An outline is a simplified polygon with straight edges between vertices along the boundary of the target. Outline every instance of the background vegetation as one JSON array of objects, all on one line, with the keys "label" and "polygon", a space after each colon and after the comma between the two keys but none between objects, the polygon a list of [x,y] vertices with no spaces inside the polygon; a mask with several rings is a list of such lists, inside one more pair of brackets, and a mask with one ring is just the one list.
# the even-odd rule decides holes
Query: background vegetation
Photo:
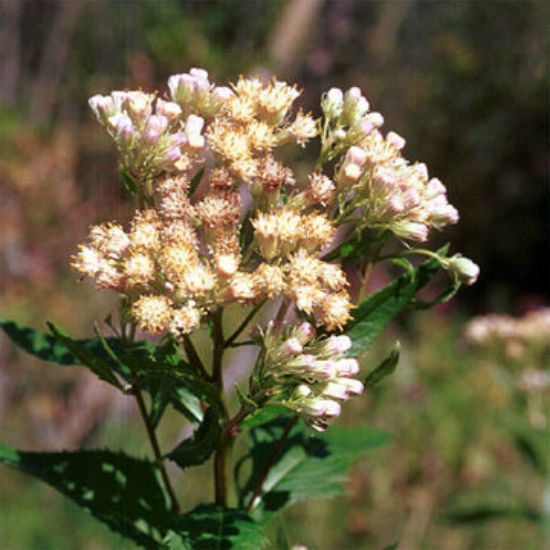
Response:
[{"label": "background vegetation", "polygon": [[[463,323],[471,314],[492,311],[519,313],[548,301],[549,264],[548,259],[548,78],[546,50],[547,6],[543,1],[297,0],[2,0],[0,14],[0,314],[41,328],[47,317],[81,335],[90,334],[93,319],[105,317],[112,305],[111,298],[75,281],[67,260],[90,224],[131,213],[116,173],[112,146],[87,109],[87,97],[116,88],[162,88],[168,75],[204,65],[217,82],[250,73],[271,74],[299,83],[306,91],[302,105],[312,110],[324,89],[360,85],[375,108],[386,116],[386,127],[407,137],[407,158],[422,160],[448,185],[450,198],[463,215],[458,228],[441,236],[483,267],[478,285],[463,292],[452,304],[415,317],[414,325],[405,315],[387,339],[401,339],[403,352],[397,375],[348,408],[342,422],[351,425],[359,419],[392,432],[393,443],[357,464],[348,497],[293,509],[272,529],[314,549],[382,548],[400,539],[400,548],[541,548],[547,535],[534,518],[540,509],[543,487],[540,474],[524,456],[509,414],[515,403],[484,362],[460,340]],[[116,396],[85,373],[50,367],[16,352],[4,338],[0,341],[0,430],[3,442],[27,449],[62,449],[80,446],[128,446],[140,455],[147,449],[132,402]],[[4,549],[121,548],[121,540],[46,487],[3,469],[0,484],[3,503],[0,528]],[[178,489],[192,507],[204,491],[204,480],[181,476]],[[173,443],[188,427],[173,424],[162,436]],[[376,350],[367,357],[368,364],[376,364]],[[470,518],[457,510],[478,510]]]}]

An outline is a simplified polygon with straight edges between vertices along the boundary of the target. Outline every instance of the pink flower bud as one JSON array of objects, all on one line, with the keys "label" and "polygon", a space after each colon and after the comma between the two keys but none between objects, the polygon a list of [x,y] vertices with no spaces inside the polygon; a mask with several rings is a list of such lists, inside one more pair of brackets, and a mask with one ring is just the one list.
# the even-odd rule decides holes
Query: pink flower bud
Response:
[{"label": "pink flower bud", "polygon": [[324,400],[324,404],[325,410],[324,415],[328,417],[336,417],[340,415],[341,411],[341,407],[339,403],[335,401],[328,399],[330,400]]},{"label": "pink flower bud", "polygon": [[414,166],[417,176],[421,181],[428,181],[429,176],[428,173],[428,169],[425,163],[418,163],[414,165]]},{"label": "pink flower bud", "polygon": [[428,236],[428,227],[423,224],[415,222],[404,221],[394,225],[393,230],[395,234],[399,237],[409,240],[413,240],[419,242],[423,242],[427,240]]},{"label": "pink flower bud", "polygon": [[355,164],[361,167],[366,163],[368,156],[367,152],[363,149],[356,146],[352,146],[347,151],[345,159],[345,163]]},{"label": "pink flower bud", "polygon": [[315,374],[325,380],[329,380],[333,378],[337,375],[337,362],[330,360],[318,360],[315,364],[311,369]]},{"label": "pink flower bud", "polygon": [[337,370],[339,375],[344,376],[351,376],[356,374],[359,372],[360,368],[359,364],[357,360],[353,358],[347,358],[339,360],[336,364]]},{"label": "pink flower bud", "polygon": [[446,194],[446,188],[444,184],[437,178],[433,178],[428,181],[427,187],[427,193],[429,197],[435,197]]},{"label": "pink flower bud", "polygon": [[316,335],[316,331],[313,325],[307,322],[302,322],[294,332],[295,337],[300,343],[300,344],[304,345],[311,341]]},{"label": "pink flower bud", "polygon": [[352,378],[337,378],[334,382],[345,387],[348,394],[357,395],[362,394],[364,390],[364,386],[362,382],[356,379]]},{"label": "pink flower bud", "polygon": [[384,122],[384,118],[379,112],[374,112],[369,114],[361,121],[360,125],[362,133],[366,136],[370,134],[374,130],[382,126]]},{"label": "pink flower bud", "polygon": [[303,351],[303,347],[297,338],[291,337],[285,341],[282,345],[282,351],[286,354],[293,356],[299,355]]},{"label": "pink flower bud", "polygon": [[400,150],[404,148],[406,142],[405,139],[396,133],[392,131],[391,131],[387,134],[386,139],[387,143],[388,143],[394,147],[395,149]]},{"label": "pink flower bud", "polygon": [[221,101],[226,101],[235,95],[234,94],[233,92],[230,88],[226,87],[215,87],[212,92],[213,96],[217,99]]},{"label": "pink flower bud", "polygon": [[347,386],[340,384],[336,382],[329,382],[323,391],[323,396],[334,399],[344,400],[348,400],[348,393]]},{"label": "pink flower bud", "polygon": [[146,129],[155,132],[159,135],[165,132],[169,124],[168,120],[165,116],[161,115],[153,115],[148,119]]},{"label": "pink flower bud", "polygon": [[181,107],[177,103],[173,102],[165,101],[158,98],[156,106],[156,113],[165,117],[171,121],[175,121],[181,116],[182,112]]},{"label": "pink flower bud", "polygon": [[347,351],[352,347],[352,342],[350,338],[346,335],[341,335],[337,336],[332,336],[325,340],[323,347],[323,351],[331,355],[341,355]]},{"label": "pink flower bud", "polygon": [[95,95],[89,99],[89,104],[98,119],[102,120],[106,119],[114,114],[116,110],[115,105],[113,99],[109,96]]}]

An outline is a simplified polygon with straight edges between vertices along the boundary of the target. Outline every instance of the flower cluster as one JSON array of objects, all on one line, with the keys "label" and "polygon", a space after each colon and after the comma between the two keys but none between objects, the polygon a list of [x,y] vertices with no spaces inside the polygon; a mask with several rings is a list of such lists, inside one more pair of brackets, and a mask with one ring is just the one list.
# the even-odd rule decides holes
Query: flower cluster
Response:
[{"label": "flower cluster", "polygon": [[384,136],[379,130],[383,123],[383,117],[378,113],[369,111],[369,103],[358,88],[351,88],[345,94],[339,89],[333,88],[325,96],[321,104],[325,118],[324,155],[328,160],[344,152],[343,159],[338,163],[334,176],[336,195],[340,197],[341,218],[358,219],[361,227],[376,229],[382,231],[388,230],[398,237],[407,240],[426,241],[430,228],[438,229],[458,221],[458,212],[447,200],[445,187],[438,178],[429,178],[426,165],[422,163],[411,164],[403,157],[401,152],[405,145],[405,140],[393,131]]},{"label": "flower cluster", "polygon": [[98,120],[106,129],[117,145],[120,155],[121,166],[128,175],[145,183],[164,173],[174,173],[188,170],[201,154],[205,145],[205,139],[202,134],[204,119],[199,116],[192,115],[182,118],[183,111],[177,103],[156,98],[154,94],[150,94],[139,91],[114,91],[108,96],[97,95],[90,98],[89,103]]},{"label": "flower cluster", "polygon": [[[94,279],[99,287],[113,289],[123,294],[127,308],[140,328],[155,335],[170,331],[179,338],[197,328],[205,315],[230,303],[249,305],[281,297],[329,331],[344,329],[352,308],[346,275],[338,262],[326,261],[326,253],[355,228],[390,229],[397,237],[424,240],[429,227],[439,227],[456,219],[456,211],[446,202],[444,186],[436,179],[429,180],[424,164],[410,164],[400,156],[403,140],[391,132],[385,137],[378,131],[384,120],[380,114],[369,112],[368,102],[357,88],[329,91],[322,100],[323,123],[293,107],[301,92],[296,87],[277,80],[265,83],[255,78],[241,78],[229,87],[214,85],[204,69],[191,69],[189,73],[174,75],[168,79],[169,97],[165,99],[140,91],[119,91],[89,99],[92,110],[119,147],[121,167],[141,201],[127,231],[117,223],[98,225],[91,230],[88,244],[81,247],[72,264],[79,272]],[[301,146],[318,135],[322,127],[321,150],[316,169],[303,182],[275,156],[277,147],[290,144]],[[463,282],[474,282],[476,266],[464,257],[454,256],[447,267]],[[334,167],[332,175],[324,173],[325,165]]]},{"label": "flower cluster", "polygon": [[351,347],[351,340],[345,335],[317,338],[314,327],[310,323],[305,322],[297,326],[276,330],[272,324],[269,325],[263,338],[263,358],[253,377],[256,388],[267,393],[269,402],[282,404],[299,414],[307,425],[318,431],[324,430],[332,418],[339,416],[341,408],[339,403],[363,392],[363,384],[353,376],[360,370],[356,359],[344,356]]},{"label": "flower cluster", "polygon": [[550,389],[550,308],[542,308],[530,312],[519,318],[507,315],[492,314],[473,318],[465,328],[465,337],[480,349],[493,367],[497,366],[503,368],[512,379],[515,385],[525,396],[529,421],[535,428],[544,428],[549,422],[547,393]]}]

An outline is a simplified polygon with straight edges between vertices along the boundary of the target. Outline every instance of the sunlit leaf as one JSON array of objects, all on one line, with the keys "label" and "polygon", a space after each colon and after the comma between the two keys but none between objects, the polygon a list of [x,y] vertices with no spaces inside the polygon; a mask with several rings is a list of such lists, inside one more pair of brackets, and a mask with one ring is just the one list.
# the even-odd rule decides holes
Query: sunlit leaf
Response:
[{"label": "sunlit leaf", "polygon": [[165,539],[166,544],[170,550],[190,549],[195,550],[212,550],[216,549],[223,550],[260,550],[268,545],[269,541],[262,529],[242,510],[221,507],[214,504],[201,504],[178,520],[177,525]]},{"label": "sunlit leaf", "polygon": [[364,382],[365,389],[370,388],[376,385],[384,378],[392,374],[395,370],[399,361],[400,347],[398,342],[395,347],[390,353],[388,357],[381,362],[379,366],[369,373]]},{"label": "sunlit leaf", "polygon": [[158,547],[176,516],[170,507],[170,501],[163,486],[158,467],[153,463],[131,457],[121,453],[99,450],[47,453],[18,451],[6,446],[0,446],[0,462],[37,478],[48,484],[75,502],[113,530],[148,548]]},{"label": "sunlit leaf", "polygon": [[[437,260],[431,258],[412,272],[406,273],[379,291],[373,294],[363,301],[353,313],[353,318],[348,324],[345,332],[354,342],[348,354],[357,356],[365,352],[372,343],[393,319],[397,315],[412,302],[417,292],[425,286],[439,270],[440,265]],[[437,251],[441,255],[445,254],[446,248]]]},{"label": "sunlit leaf", "polygon": [[255,492],[259,492],[259,497],[254,500],[251,515],[256,519],[263,522],[267,521],[280,511],[300,501],[345,494],[349,470],[355,460],[363,453],[387,443],[389,436],[384,432],[368,428],[336,428],[321,434],[315,434],[301,425],[296,425],[290,432],[285,442],[280,444],[281,436],[288,425],[288,419],[272,421],[251,430],[249,437],[250,451],[237,465],[236,478],[247,461],[251,463],[251,473],[244,485],[240,489],[240,504],[245,507]]}]

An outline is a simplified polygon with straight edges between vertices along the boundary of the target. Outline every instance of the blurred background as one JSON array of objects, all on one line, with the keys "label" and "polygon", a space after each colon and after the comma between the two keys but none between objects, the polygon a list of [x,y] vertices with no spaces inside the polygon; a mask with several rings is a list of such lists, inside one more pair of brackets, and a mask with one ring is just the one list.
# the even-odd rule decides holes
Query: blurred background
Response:
[{"label": "blurred background", "polygon": [[[444,181],[461,216],[460,224],[434,239],[434,245],[446,242],[481,265],[482,274],[476,286],[462,291],[452,303],[412,317],[405,315],[365,360],[370,369],[397,337],[401,340],[404,354],[396,375],[346,410],[343,423],[364,423],[391,431],[394,442],[356,465],[348,497],[294,508],[270,529],[312,549],[382,549],[400,539],[400,549],[543,548],[549,537],[536,519],[543,497],[543,477],[505,418],[515,400],[493,373],[491,359],[483,358],[462,339],[464,322],[474,314],[502,312],[518,315],[548,304],[550,279],[548,145],[549,136],[548,3],[529,0],[31,0],[0,0],[0,315],[41,329],[48,318],[81,337],[90,333],[94,319],[103,319],[113,307],[112,296],[94,291],[91,285],[77,282],[67,263],[90,224],[115,218],[127,219],[132,208],[117,174],[115,150],[88,108],[87,97],[119,88],[165,89],[168,76],[197,66],[207,68],[216,84],[235,79],[241,74],[275,75],[303,87],[302,106],[318,115],[320,94],[331,87],[361,86],[374,109],[385,114],[386,126],[407,138],[406,158],[427,162],[431,174]],[[139,454],[147,451],[132,401],[115,395],[85,372],[42,364],[16,351],[3,336],[0,340],[0,441],[25,449],[60,449],[88,446],[128,447]],[[6,549],[132,548],[52,490],[3,468],[0,472],[0,536]],[[202,483],[180,475],[178,486],[192,503],[204,496]],[[162,436],[169,447],[186,427],[170,424]]]}]

